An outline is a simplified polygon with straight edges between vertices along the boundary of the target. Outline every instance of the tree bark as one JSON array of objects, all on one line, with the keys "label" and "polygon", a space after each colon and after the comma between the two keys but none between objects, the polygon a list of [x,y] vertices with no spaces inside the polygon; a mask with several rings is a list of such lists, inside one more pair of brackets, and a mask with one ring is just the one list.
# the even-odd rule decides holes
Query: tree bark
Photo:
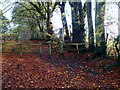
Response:
[{"label": "tree bark", "polygon": [[117,54],[117,61],[119,64],[120,66],[120,48],[119,44],[120,40],[120,36],[119,35],[116,39],[116,43],[115,46]]},{"label": "tree bark", "polygon": [[48,33],[50,32],[49,26],[50,24],[50,13],[49,6],[49,2],[47,2],[47,24],[46,22],[47,26],[46,24]]},{"label": "tree bark", "polygon": [[[73,2],[71,6],[72,6],[72,16],[73,20],[72,18],[73,32],[73,38],[72,42],[79,43],[84,43],[85,41],[85,35],[84,22],[84,18],[83,11],[84,13],[82,6],[82,2]],[[79,48],[81,47],[80,45]]]},{"label": "tree bark", "polygon": [[88,39],[89,47],[89,51],[93,52],[94,50],[94,32],[93,27],[92,14],[91,15],[92,9],[92,4],[91,0],[89,1],[91,2],[87,2],[87,12],[88,26]]},{"label": "tree bark", "polygon": [[[62,17],[63,29],[67,31],[65,31],[66,33],[66,40],[70,41],[70,37],[68,31],[67,23],[65,15],[65,2],[62,2],[62,4],[60,6],[61,13]],[[64,34],[64,33],[63,32],[63,34]]]},{"label": "tree bark", "polygon": [[118,36],[120,36],[120,2],[118,2]]},{"label": "tree bark", "polygon": [[96,36],[96,50],[95,55],[101,57],[105,58],[106,56],[106,48],[105,35],[104,22],[105,8],[105,2],[96,2],[96,6],[95,21],[95,26],[96,32],[95,30]]}]

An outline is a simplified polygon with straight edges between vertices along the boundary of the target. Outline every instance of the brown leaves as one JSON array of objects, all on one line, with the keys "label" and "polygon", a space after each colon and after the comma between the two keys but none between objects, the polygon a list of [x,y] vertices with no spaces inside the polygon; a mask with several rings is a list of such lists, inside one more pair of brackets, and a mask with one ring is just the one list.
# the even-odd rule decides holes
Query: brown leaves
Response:
[{"label": "brown leaves", "polygon": [[115,62],[114,60],[107,60],[109,61],[96,59],[95,60],[88,62],[85,61],[85,58],[92,54],[79,54],[79,55],[74,52],[65,52],[65,56],[59,58],[57,53],[54,52],[52,57],[49,60],[48,57],[47,50],[48,48],[47,47],[43,49],[43,55],[40,59],[39,55],[31,54],[23,54],[22,58],[20,58],[20,55],[16,54],[3,54],[3,62],[6,62],[2,64],[3,68],[2,70],[3,80],[3,88],[8,87],[12,87],[17,88],[15,87],[24,88],[86,88],[90,89],[99,88],[107,88],[105,87],[112,88],[116,88],[120,87],[119,81],[120,79],[119,71],[120,73],[120,67],[116,67],[110,70],[105,70],[104,68],[109,66]]}]

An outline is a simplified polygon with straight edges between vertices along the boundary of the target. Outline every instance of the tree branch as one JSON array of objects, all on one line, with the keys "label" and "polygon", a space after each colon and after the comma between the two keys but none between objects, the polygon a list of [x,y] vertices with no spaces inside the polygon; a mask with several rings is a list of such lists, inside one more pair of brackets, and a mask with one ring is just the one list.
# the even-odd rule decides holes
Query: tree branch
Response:
[{"label": "tree branch", "polygon": [[40,11],[38,6],[31,2],[29,2],[35,9],[36,11],[42,15],[42,17],[46,16]]}]

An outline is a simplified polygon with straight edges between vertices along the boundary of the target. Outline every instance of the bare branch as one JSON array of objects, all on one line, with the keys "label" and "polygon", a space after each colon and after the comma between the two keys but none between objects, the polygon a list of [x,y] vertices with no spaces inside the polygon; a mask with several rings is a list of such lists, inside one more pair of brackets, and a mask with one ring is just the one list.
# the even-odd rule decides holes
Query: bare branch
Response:
[{"label": "bare branch", "polygon": [[42,15],[42,17],[46,16],[40,11],[38,6],[31,2],[29,2],[35,9],[36,11]]},{"label": "bare branch", "polygon": [[3,10],[4,12],[2,13],[4,14],[8,12],[8,11],[14,7],[12,6],[16,3],[12,3],[11,7],[6,10],[7,11],[4,11],[6,8],[10,6],[10,4],[5,8]]},{"label": "bare branch", "polygon": [[7,13],[11,8],[12,10],[12,7],[9,8],[9,9],[3,12],[3,14]]}]

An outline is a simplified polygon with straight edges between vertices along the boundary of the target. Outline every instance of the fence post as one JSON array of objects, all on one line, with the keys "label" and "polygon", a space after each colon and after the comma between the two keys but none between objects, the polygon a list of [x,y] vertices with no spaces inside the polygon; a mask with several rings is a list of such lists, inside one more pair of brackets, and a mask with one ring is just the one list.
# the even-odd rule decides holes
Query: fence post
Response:
[{"label": "fence post", "polygon": [[63,47],[63,43],[64,42],[60,41],[60,55],[63,55],[64,50]]},{"label": "fence post", "polygon": [[48,54],[49,56],[49,60],[51,57],[51,48],[52,50],[51,45],[51,40],[48,44],[49,50]]},{"label": "fence post", "polygon": [[40,58],[42,55],[42,42],[40,42]]},{"label": "fence post", "polygon": [[79,55],[79,47],[78,46],[80,45],[76,44],[77,52]]}]

